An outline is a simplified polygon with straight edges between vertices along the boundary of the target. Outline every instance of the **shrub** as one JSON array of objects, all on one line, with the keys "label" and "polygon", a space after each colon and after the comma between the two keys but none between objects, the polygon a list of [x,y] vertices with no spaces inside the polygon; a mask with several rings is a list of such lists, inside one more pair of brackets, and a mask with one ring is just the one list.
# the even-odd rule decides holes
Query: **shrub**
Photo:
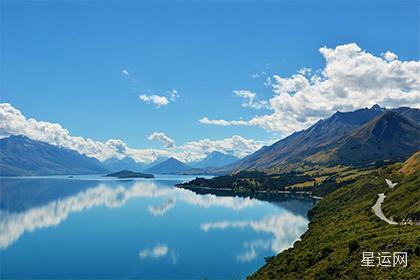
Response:
[{"label": "shrub", "polygon": [[349,241],[348,246],[349,250],[349,254],[351,254],[359,248],[359,244],[358,244],[357,240],[352,239],[354,240]]}]

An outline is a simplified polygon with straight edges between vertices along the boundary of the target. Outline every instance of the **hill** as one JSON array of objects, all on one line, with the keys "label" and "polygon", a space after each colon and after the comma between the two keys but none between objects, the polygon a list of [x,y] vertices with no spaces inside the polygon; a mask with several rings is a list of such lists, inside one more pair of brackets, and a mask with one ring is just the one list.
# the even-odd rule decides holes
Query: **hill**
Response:
[{"label": "hill", "polygon": [[[375,216],[371,208],[378,198],[378,193],[385,193],[386,197],[382,207],[385,215],[399,222],[406,222],[420,216],[420,194],[419,190],[420,182],[420,177],[399,173],[400,164],[398,164],[380,169],[359,179],[353,183],[338,189],[324,197],[309,213],[310,222],[308,231],[289,249],[274,257],[269,257],[265,266],[248,278],[253,279],[388,279],[417,279],[420,274],[420,227],[408,224],[396,225],[391,225],[381,220]],[[362,252],[374,252],[376,263],[377,252],[408,252],[408,267],[361,267]],[[394,182],[398,182],[397,186],[391,189],[385,184],[385,178],[391,178]]]},{"label": "hill", "polygon": [[145,172],[155,174],[181,174],[189,169],[190,169],[190,167],[184,163],[172,157],[168,159],[151,167],[146,170],[145,171]]},{"label": "hill", "polygon": [[402,173],[407,174],[415,174],[418,176],[420,176],[420,151],[418,151],[408,159],[406,161],[399,171]]},{"label": "hill", "polygon": [[95,174],[107,173],[109,171],[102,166],[100,162],[97,160],[78,153],[78,152],[61,147],[56,146],[43,142],[32,140],[24,136],[11,136],[0,140],[0,174],[3,176],[19,176],[40,175]]},{"label": "hill", "polygon": [[128,170],[121,170],[121,171],[105,175],[105,177],[109,177],[124,178],[154,178],[154,175],[150,174],[143,173],[130,171]]}]

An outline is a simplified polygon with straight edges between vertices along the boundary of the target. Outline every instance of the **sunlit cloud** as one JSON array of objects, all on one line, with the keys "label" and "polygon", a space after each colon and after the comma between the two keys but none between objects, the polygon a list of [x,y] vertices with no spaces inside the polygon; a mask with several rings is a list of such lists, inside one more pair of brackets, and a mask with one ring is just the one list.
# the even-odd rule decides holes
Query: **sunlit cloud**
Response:
[{"label": "sunlit cloud", "polygon": [[257,94],[248,90],[235,90],[234,92],[236,96],[242,97],[243,98],[242,107],[245,107],[257,109],[267,108],[268,104],[268,102],[264,100],[258,100],[256,95]]},{"label": "sunlit cloud", "polygon": [[[337,111],[353,111],[357,109],[368,107],[378,104],[383,107],[392,108],[403,106],[420,108],[420,61],[399,61],[397,55],[389,51],[385,52],[382,56],[376,56],[363,50],[356,43],[340,45],[333,48],[323,47],[318,49],[325,60],[325,67],[314,71],[308,68],[299,69],[296,74],[286,77],[275,75],[268,78],[265,84],[273,89],[273,95],[266,106],[272,113],[260,115],[247,120],[233,120],[201,118],[200,122],[204,124],[226,126],[254,126],[261,127],[268,131],[276,132],[282,134],[288,134],[308,127],[322,118],[326,118]],[[250,102],[254,96],[251,92],[244,90],[248,102],[241,104],[250,107],[256,102]]]},{"label": "sunlit cloud", "polygon": [[148,136],[148,139],[152,141],[158,141],[162,143],[168,148],[173,148],[175,145],[175,141],[166,135],[162,132],[154,132]]},{"label": "sunlit cloud", "polygon": [[160,106],[165,106],[169,104],[169,101],[167,97],[163,96],[155,95],[150,95],[142,94],[138,96],[140,100],[146,103],[151,103],[155,104],[157,108],[162,107]]}]

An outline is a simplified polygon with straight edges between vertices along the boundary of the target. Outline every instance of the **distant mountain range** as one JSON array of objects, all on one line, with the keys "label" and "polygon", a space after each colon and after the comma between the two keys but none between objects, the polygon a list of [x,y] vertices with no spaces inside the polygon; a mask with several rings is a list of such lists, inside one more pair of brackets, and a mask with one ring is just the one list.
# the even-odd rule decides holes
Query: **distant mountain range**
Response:
[{"label": "distant mountain range", "polygon": [[184,163],[172,157],[168,159],[149,168],[145,170],[145,172],[155,174],[182,174],[186,171],[190,169],[191,167]]},{"label": "distant mountain range", "polygon": [[127,157],[121,160],[111,159],[101,162],[72,150],[29,139],[24,136],[11,136],[0,140],[0,175],[40,175],[73,174],[96,174],[122,170],[140,171],[157,174],[214,174],[219,175],[244,170],[291,171],[298,165],[312,165],[316,164],[329,165],[341,164],[358,166],[370,164],[376,161],[386,160],[397,161],[403,160],[420,149],[420,110],[406,107],[387,110],[376,105],[370,108],[361,109],[351,112],[337,112],[327,119],[319,121],[307,129],[292,134],[241,159],[219,152],[212,152],[200,161],[188,165],[174,158],[160,159],[149,165],[136,163],[133,159]]},{"label": "distant mountain range", "polygon": [[[307,129],[292,134],[278,141],[270,146],[266,146],[239,161],[224,168],[225,172],[236,172],[240,170],[251,169],[267,170],[276,167],[288,166],[299,163],[358,164],[367,164],[373,161],[385,159],[398,160],[407,156],[415,150],[420,149],[420,132],[419,128],[420,118],[420,110],[406,107],[388,110],[375,105],[371,108],[360,109],[352,112],[337,112],[327,119],[319,121]],[[222,172],[223,168],[215,171]]]},{"label": "distant mountain range", "polygon": [[104,167],[111,171],[129,170],[138,172],[143,171],[149,167],[151,167],[146,164],[142,164],[138,163],[131,158],[130,157],[126,157],[122,159],[113,158],[103,161],[102,163]]},{"label": "distant mountain range", "polygon": [[232,155],[223,153],[218,151],[213,151],[200,161],[191,164],[191,167],[196,168],[205,168],[216,167],[220,167],[235,163],[240,159]]},{"label": "distant mountain range", "polygon": [[0,140],[0,175],[5,176],[43,175],[56,175],[79,174],[96,174],[107,173],[108,171],[97,159],[91,158],[69,149],[48,144],[48,143],[32,140],[24,136],[11,136]]},{"label": "distant mountain range", "polygon": [[87,174],[103,174],[112,171],[128,170],[138,172],[144,171],[157,174],[187,174],[185,173],[200,174],[207,173],[207,166],[220,167],[238,160],[236,157],[218,152],[214,152],[210,154],[202,160],[195,163],[196,168],[193,168],[186,164],[174,158],[160,158],[150,164],[141,164],[128,157],[121,159],[112,158],[101,162],[94,158],[91,158],[72,150],[42,142],[33,140],[25,136],[18,135],[0,139],[0,176],[7,176],[46,175],[61,175],[70,174],[74,175]]},{"label": "distant mountain range", "polygon": [[215,174],[212,169],[220,168],[238,161],[240,159],[232,155],[221,153],[223,152],[214,151],[198,162],[192,163],[190,165],[180,161],[174,158],[170,158],[151,167],[145,170],[145,172],[157,174],[201,174]]}]

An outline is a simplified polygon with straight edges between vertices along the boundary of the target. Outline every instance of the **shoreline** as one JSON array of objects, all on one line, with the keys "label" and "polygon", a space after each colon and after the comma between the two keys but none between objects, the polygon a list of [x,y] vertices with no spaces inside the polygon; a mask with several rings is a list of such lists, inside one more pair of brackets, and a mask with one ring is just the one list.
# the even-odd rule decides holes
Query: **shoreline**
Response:
[{"label": "shoreline", "polygon": [[246,196],[250,196],[253,194],[258,194],[277,195],[286,194],[286,195],[290,194],[292,195],[297,194],[312,198],[317,200],[321,200],[324,198],[323,197],[312,195],[312,192],[308,191],[279,191],[281,190],[273,191],[259,190],[251,192],[238,192],[229,188],[222,188],[200,187],[185,187],[184,185],[180,184],[176,184],[175,187],[189,190],[194,191],[196,190],[211,191],[217,192],[220,191],[230,192],[236,195],[240,194]]}]

